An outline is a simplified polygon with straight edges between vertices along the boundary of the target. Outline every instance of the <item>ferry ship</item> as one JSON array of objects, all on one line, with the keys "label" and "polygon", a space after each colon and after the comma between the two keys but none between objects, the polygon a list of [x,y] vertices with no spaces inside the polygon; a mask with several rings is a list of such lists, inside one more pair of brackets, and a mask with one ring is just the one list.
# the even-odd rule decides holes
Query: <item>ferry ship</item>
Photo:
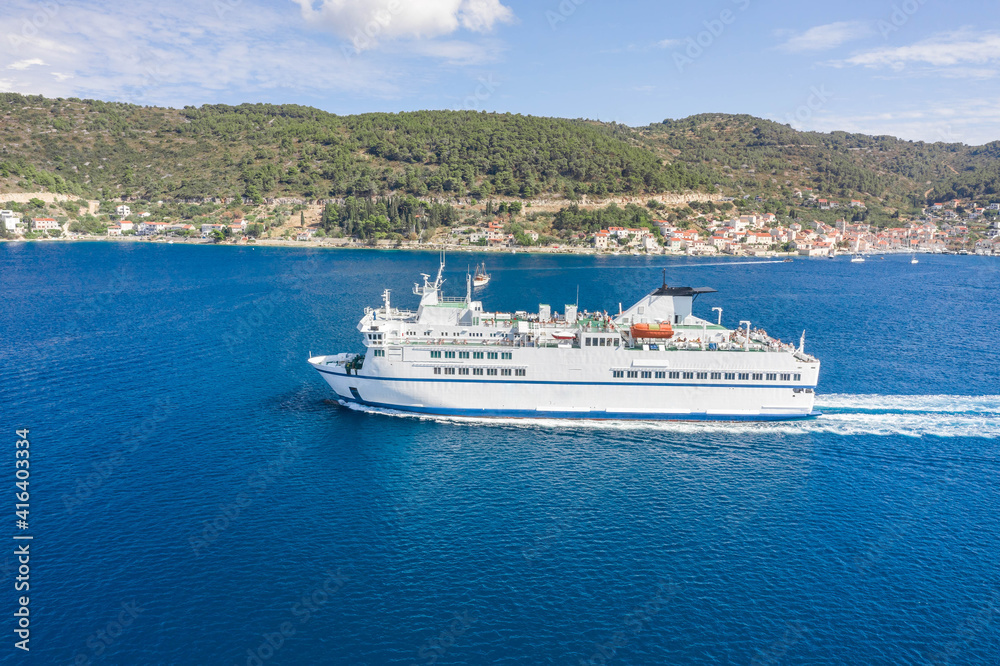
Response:
[{"label": "ferry ship", "polygon": [[367,308],[358,326],[366,352],[316,356],[307,360],[330,385],[340,401],[384,409],[446,416],[595,419],[775,421],[818,416],[813,407],[820,362],[804,352],[804,335],[798,346],[776,340],[744,319],[736,329],[723,327],[721,307],[716,324],[693,315],[694,299],[715,289],[666,285],[659,286],[629,308],[614,314],[580,311],[577,305],[565,305],[561,314],[543,303],[536,312],[488,312],[473,296],[472,276],[467,274],[465,297],[447,297],[442,294],[444,260],[433,282],[426,273],[412,291],[421,298],[415,311],[395,308],[386,289],[380,308]]}]

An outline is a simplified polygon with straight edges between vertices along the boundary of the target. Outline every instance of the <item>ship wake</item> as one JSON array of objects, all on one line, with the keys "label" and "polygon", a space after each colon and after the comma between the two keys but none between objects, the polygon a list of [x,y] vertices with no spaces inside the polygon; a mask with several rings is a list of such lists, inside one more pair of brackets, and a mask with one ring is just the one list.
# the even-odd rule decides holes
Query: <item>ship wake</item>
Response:
[{"label": "ship wake", "polygon": [[923,396],[848,394],[817,395],[816,409],[823,414],[816,418],[798,421],[764,422],[611,421],[540,418],[489,418],[424,415],[343,402],[339,403],[355,411],[392,416],[449,423],[549,429],[640,430],[679,433],[779,433],[787,435],[828,434],[847,436],[870,435],[879,436],[1000,438],[1000,396],[931,395]]}]

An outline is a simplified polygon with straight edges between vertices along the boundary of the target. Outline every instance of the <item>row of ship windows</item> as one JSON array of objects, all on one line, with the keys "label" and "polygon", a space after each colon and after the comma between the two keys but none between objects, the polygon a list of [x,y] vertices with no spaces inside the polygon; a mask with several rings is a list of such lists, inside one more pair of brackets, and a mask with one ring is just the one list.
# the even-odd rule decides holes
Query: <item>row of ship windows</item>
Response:
[{"label": "row of ship windows", "polygon": [[801,381],[801,374],[783,373],[735,373],[679,371],[660,371],[612,370],[613,378],[672,379],[726,380],[759,381]]},{"label": "row of ship windows", "polygon": [[618,347],[620,343],[621,339],[617,337],[596,337],[584,336],[585,346],[611,346]]},{"label": "row of ship windows", "polygon": [[[458,352],[452,351],[431,351],[429,356],[433,359],[455,359],[494,360],[512,360],[513,356],[512,352],[474,352],[462,351]],[[384,349],[372,349],[373,357],[385,357],[386,353]]]},{"label": "row of ship windows", "polygon": [[462,359],[469,359],[471,353],[471,358],[480,360],[484,359],[485,353],[485,359],[492,360],[502,359],[503,360],[512,360],[512,352],[474,352],[462,351],[458,352],[452,351],[431,351],[429,356],[433,359],[438,359],[442,358],[451,359],[457,358]]},{"label": "row of ship windows", "polygon": [[460,375],[491,376],[515,376],[522,377],[526,376],[526,369],[496,368],[472,368],[436,367],[432,370],[434,375]]},{"label": "row of ship windows", "polygon": [[[484,337],[484,333],[480,332],[451,332],[451,337]],[[411,337],[409,336],[418,337],[418,331],[406,331],[404,336]],[[424,331],[423,337],[431,337],[433,334],[433,330]],[[439,333],[439,337],[448,337],[449,333],[445,331]],[[491,333],[489,337],[494,337],[503,335],[502,331],[497,333]]]}]

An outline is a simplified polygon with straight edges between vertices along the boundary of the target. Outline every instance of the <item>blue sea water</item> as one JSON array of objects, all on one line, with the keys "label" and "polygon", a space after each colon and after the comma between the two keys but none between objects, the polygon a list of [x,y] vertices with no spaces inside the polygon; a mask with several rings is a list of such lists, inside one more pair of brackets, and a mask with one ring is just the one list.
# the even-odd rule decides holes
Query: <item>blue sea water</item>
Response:
[{"label": "blue sea water", "polygon": [[[744,318],[789,341],[806,331],[806,349],[822,360],[817,420],[777,424],[604,423],[423,418],[353,410],[331,402],[332,392],[305,361],[308,355],[361,349],[355,323],[387,286],[398,306],[413,304],[412,282],[437,269],[435,254],[118,244],[0,244],[0,381],[9,533],[14,535],[14,428],[31,428],[31,659],[44,664],[799,664],[1000,663],[1000,494],[998,452],[1000,441],[1000,261],[976,257],[886,257],[858,265],[842,260],[753,261],[491,255],[484,258],[494,279],[481,295],[487,308],[510,311],[579,300],[582,308],[614,311],[659,285],[663,266],[670,284],[717,287],[719,293],[698,298],[695,311],[709,319],[719,305],[729,326]],[[1,659],[14,662],[15,541],[5,537]],[[450,256],[446,286],[462,293],[465,270],[483,256]]]}]

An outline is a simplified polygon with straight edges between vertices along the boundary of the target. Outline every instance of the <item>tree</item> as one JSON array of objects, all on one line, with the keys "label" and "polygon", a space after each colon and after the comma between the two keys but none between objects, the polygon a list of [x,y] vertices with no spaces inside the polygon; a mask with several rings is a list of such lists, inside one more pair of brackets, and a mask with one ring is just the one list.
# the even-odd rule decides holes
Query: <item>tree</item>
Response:
[{"label": "tree", "polygon": [[261,205],[263,202],[263,198],[257,186],[253,184],[248,184],[245,190],[244,196],[252,201],[255,205]]}]

